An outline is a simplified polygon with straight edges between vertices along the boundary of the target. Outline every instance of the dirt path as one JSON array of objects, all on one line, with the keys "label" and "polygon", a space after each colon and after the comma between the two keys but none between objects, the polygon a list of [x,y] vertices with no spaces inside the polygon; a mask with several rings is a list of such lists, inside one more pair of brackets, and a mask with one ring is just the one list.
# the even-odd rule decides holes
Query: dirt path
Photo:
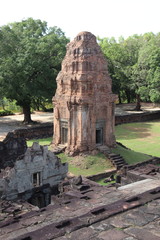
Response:
[{"label": "dirt path", "polygon": [[[0,117],[0,141],[2,141],[4,139],[8,132],[15,130],[15,129],[24,128],[30,127],[31,125],[25,125],[22,123],[23,119],[23,114],[15,114],[15,115]],[[34,112],[36,113],[32,114],[32,120],[37,122],[36,124],[32,125],[32,126],[36,126],[42,123],[48,123],[48,122],[52,123],[53,121],[53,113],[39,112]]]}]

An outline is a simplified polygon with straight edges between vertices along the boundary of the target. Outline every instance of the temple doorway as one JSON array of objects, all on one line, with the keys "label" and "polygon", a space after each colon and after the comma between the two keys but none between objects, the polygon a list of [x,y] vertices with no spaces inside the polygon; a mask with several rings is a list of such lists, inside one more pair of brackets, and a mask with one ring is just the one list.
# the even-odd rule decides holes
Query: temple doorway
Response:
[{"label": "temple doorway", "polygon": [[61,142],[62,144],[66,144],[68,141],[68,128],[62,127],[61,130]]},{"label": "temple doorway", "polygon": [[66,144],[68,141],[68,121],[64,120],[61,120],[61,126],[60,130],[61,140],[61,144]]},{"label": "temple doorway", "polygon": [[97,129],[96,130],[96,144],[98,145],[102,145],[103,143],[103,128],[99,128]]}]

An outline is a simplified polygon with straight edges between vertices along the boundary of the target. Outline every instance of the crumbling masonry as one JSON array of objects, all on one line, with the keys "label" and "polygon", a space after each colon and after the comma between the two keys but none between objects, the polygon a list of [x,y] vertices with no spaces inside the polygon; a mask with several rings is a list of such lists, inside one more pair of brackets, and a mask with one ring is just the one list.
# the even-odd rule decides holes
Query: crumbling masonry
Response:
[{"label": "crumbling masonry", "polygon": [[62,144],[67,144],[67,151],[71,153],[94,150],[97,146],[102,145],[112,147],[115,145],[114,128],[114,103],[116,99],[116,95],[112,94],[112,84],[111,79],[108,73],[107,63],[105,58],[102,53],[100,48],[96,41],[96,37],[89,32],[80,32],[74,40],[67,45],[67,52],[62,64],[62,69],[57,77],[57,90],[54,98],[53,96],[54,112],[54,142],[55,146]]}]

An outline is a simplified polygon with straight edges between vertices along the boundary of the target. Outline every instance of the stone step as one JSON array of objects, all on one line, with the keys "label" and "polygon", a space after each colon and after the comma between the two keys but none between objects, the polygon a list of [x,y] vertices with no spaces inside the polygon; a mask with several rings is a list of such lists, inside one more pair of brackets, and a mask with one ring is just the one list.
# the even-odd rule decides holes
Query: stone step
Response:
[{"label": "stone step", "polygon": [[56,154],[64,152],[64,151],[66,147],[66,145],[63,145],[61,144],[57,146],[52,149],[52,152]]},{"label": "stone step", "polygon": [[118,163],[116,164],[112,163],[116,166],[124,166],[126,164],[122,163]]},{"label": "stone step", "polygon": [[105,146],[102,146],[98,147],[99,151],[105,154],[116,168],[119,169],[124,166],[127,165],[127,164],[124,159],[120,154],[110,153],[106,150],[104,149],[106,149]]},{"label": "stone step", "polygon": [[112,153],[108,155],[110,156],[108,157],[116,157],[121,155],[119,154]]},{"label": "stone step", "polygon": [[116,161],[117,160],[122,159],[124,158],[119,156],[117,157],[111,158],[111,159]]},{"label": "stone step", "polygon": [[122,156],[119,155],[121,154],[109,154],[109,157],[112,163],[117,169],[118,170],[122,167],[126,165],[127,165],[127,164]]},{"label": "stone step", "polygon": [[114,161],[111,162],[116,165],[121,164],[126,164],[124,160],[121,160],[117,161],[116,162]]},{"label": "stone step", "polygon": [[124,158],[122,157],[118,157],[116,158],[109,158],[114,161],[120,160],[123,160],[124,162]]}]

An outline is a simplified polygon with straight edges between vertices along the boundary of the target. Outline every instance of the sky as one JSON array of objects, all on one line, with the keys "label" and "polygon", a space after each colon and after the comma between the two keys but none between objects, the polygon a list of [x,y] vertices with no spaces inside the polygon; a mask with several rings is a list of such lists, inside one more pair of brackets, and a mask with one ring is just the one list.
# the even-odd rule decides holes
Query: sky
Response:
[{"label": "sky", "polygon": [[80,1],[74,0],[0,0],[0,26],[10,23],[24,20],[30,17],[34,19],[39,19],[47,22],[49,27],[57,26],[64,32],[66,36],[72,40],[80,31],[88,31],[101,38],[108,37],[115,37],[117,40],[121,35],[125,38],[134,34],[143,34],[147,32],[151,32],[156,33],[160,32],[160,0],[78,0]]}]

